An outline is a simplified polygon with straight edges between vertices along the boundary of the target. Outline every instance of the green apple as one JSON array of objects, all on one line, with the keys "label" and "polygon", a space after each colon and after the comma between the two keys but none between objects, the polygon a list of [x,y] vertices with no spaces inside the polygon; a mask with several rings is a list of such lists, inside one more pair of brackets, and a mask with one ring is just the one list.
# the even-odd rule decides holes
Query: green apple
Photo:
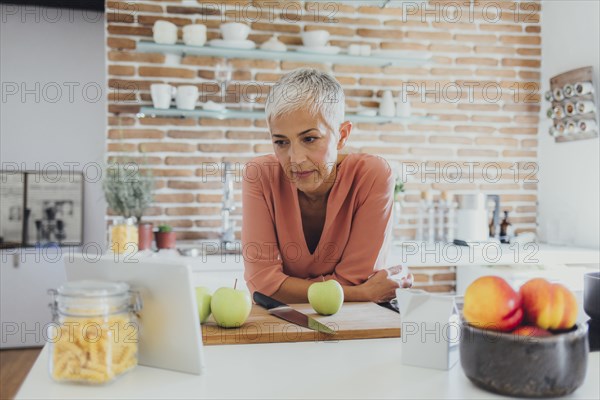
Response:
[{"label": "green apple", "polygon": [[198,311],[199,313],[200,323],[204,323],[207,320],[211,313],[211,295],[209,289],[205,287],[196,287],[195,291],[196,293],[196,299]]},{"label": "green apple", "polygon": [[342,286],[337,281],[332,279],[327,281],[314,283],[308,287],[308,299],[310,304],[316,312],[322,315],[333,315],[339,311],[344,301],[344,294]]},{"label": "green apple", "polygon": [[218,326],[226,328],[237,328],[244,324],[250,313],[252,306],[249,293],[244,290],[237,290],[233,288],[223,287],[217,290],[213,295],[211,301],[211,308],[213,316]]}]

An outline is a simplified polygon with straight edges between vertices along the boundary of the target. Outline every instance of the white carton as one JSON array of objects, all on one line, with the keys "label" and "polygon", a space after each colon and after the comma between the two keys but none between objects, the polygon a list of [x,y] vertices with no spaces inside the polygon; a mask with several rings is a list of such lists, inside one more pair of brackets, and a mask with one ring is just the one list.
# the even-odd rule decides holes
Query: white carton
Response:
[{"label": "white carton", "polygon": [[396,293],[401,319],[401,362],[406,365],[447,370],[453,367],[459,357],[458,347],[460,335],[460,321],[455,301],[453,296],[432,294],[422,290],[406,289],[397,289]]}]

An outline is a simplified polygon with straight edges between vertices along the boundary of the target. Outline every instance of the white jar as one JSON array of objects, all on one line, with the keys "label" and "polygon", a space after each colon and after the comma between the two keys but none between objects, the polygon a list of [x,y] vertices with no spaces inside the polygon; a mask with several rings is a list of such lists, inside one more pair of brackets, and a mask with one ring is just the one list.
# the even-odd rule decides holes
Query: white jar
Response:
[{"label": "white jar", "polygon": [[398,97],[398,99],[396,107],[396,115],[397,117],[408,118],[411,116],[411,105],[407,97],[401,93]]},{"label": "white jar", "polygon": [[178,35],[178,30],[176,25],[168,21],[162,20],[158,20],[154,23],[153,30],[153,38],[156,43],[161,44],[176,44]]},{"label": "white jar", "polygon": [[394,117],[396,112],[395,111],[395,106],[393,96],[391,90],[386,90],[383,94],[380,102],[379,111],[379,115],[385,117]]},{"label": "white jar", "polygon": [[93,281],[72,281],[64,284],[56,290],[48,291],[52,296],[51,308],[53,315],[53,322],[48,329],[48,339],[50,343],[49,371],[52,379],[58,382],[71,382],[89,384],[102,384],[110,382],[120,375],[134,368],[138,363],[138,344],[140,331],[136,314],[142,307],[140,293],[130,291],[128,284],[123,282]]}]

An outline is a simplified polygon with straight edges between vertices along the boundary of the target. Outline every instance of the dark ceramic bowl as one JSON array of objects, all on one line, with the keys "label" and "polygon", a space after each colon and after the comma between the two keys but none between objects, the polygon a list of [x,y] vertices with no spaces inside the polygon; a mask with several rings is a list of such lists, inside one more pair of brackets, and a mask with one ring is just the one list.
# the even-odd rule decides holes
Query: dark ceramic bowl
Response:
[{"label": "dark ceramic bowl", "polygon": [[600,321],[600,272],[594,272],[592,273],[585,274],[584,279],[584,309],[587,315],[591,318],[596,321]]},{"label": "dark ceramic bowl", "polygon": [[566,395],[576,390],[583,382],[586,374],[588,355],[587,324],[577,324],[572,330],[549,337],[530,337],[479,329],[462,322],[460,348],[460,358],[462,367],[467,377],[476,385],[484,389],[498,394],[521,397],[554,397]]}]

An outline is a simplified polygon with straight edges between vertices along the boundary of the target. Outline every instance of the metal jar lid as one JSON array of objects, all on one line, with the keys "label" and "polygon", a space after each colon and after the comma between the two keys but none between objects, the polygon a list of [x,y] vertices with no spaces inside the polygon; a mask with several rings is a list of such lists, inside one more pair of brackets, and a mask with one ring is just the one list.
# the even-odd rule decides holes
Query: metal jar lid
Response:
[{"label": "metal jar lid", "polygon": [[48,291],[52,298],[52,302],[50,306],[55,317],[59,314],[73,316],[99,316],[131,311],[136,312],[142,309],[141,297],[138,292],[131,291],[129,285],[124,282],[116,282],[89,280],[76,281],[68,282],[60,286],[57,290],[52,289]]}]

